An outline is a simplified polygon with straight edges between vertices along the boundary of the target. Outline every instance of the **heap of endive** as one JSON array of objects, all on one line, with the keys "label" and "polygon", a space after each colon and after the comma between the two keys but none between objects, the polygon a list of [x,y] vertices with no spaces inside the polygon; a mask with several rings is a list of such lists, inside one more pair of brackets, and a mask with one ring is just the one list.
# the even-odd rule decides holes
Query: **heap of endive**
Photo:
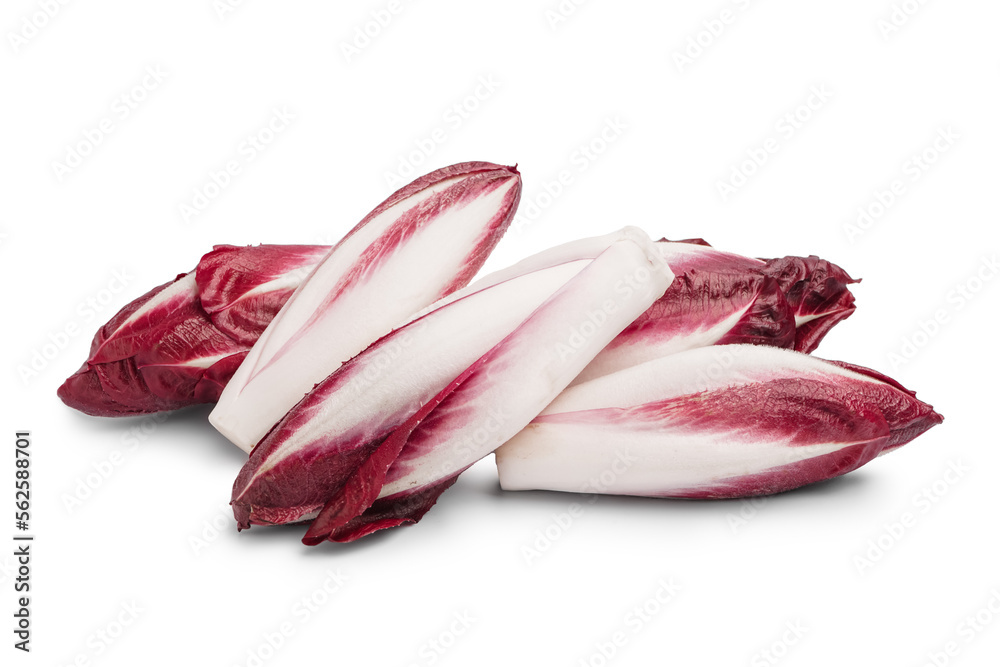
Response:
[{"label": "heap of endive", "polygon": [[853,280],[842,268],[814,256],[760,260],[718,250],[700,240],[655,242],[635,227],[550,248],[471,283],[515,214],[522,185],[516,168],[474,161],[440,169],[407,185],[378,206],[335,246],[216,246],[194,269],[132,301],[96,333],[87,362],[58,389],[63,402],[91,415],[124,416],[217,402],[209,421],[250,455],[233,485],[232,504],[239,527],[307,522],[305,544],[351,541],[371,532],[418,521],[463,471],[495,450],[502,488],[693,498],[733,498],[776,493],[844,474],[917,437],[943,418],[892,379],[868,369],[809,356],[832,327],[854,313]]}]

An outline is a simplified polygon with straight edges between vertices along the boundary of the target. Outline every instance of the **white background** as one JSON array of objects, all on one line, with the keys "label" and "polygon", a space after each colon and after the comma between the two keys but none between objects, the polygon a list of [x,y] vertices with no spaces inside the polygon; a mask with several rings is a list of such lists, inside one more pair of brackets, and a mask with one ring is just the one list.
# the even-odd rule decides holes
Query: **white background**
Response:
[{"label": "white background", "polygon": [[[0,21],[5,37],[0,53],[0,223],[4,310],[2,534],[13,533],[13,432],[33,432],[33,653],[12,650],[12,549],[3,548],[3,664],[158,664],[245,665],[286,622],[293,633],[262,664],[923,665],[937,652],[938,664],[988,665],[1000,651],[1000,548],[997,529],[996,336],[997,167],[1000,55],[995,1],[908,3],[889,32],[892,2],[587,2],[553,26],[550,2],[405,1],[386,27],[349,59],[343,49],[387,3],[245,2],[221,16],[214,2],[67,2],[48,20],[32,0],[7,0]],[[418,173],[465,159],[518,164],[526,182],[521,216],[489,263],[492,269],[553,243],[635,224],[657,237],[704,237],[720,248],[757,256],[820,254],[859,276],[857,313],[831,333],[818,353],[887,371],[945,414],[945,425],[845,478],[767,500],[762,504],[602,498],[560,531],[556,520],[577,498],[559,493],[502,493],[491,456],[465,475],[420,524],[344,545],[302,546],[299,527],[237,533],[225,503],[244,456],[209,427],[202,407],[166,419],[101,420],[77,414],[59,403],[54,390],[85,358],[93,331],[128,301],[192,266],[214,243],[332,243],[394,189],[387,176],[412,159]],[[199,214],[186,221],[180,211],[270,118],[277,108],[295,117]],[[724,201],[718,186],[771,137],[779,149]],[[845,229],[897,178],[906,190],[859,235]],[[55,166],[107,117],[113,130],[68,174]],[[123,461],[72,510],[65,501],[117,450]],[[912,161],[949,128],[957,138],[915,179]],[[96,638],[133,603],[142,611],[109,646]],[[33,355],[54,339],[65,346],[27,375]],[[572,182],[554,198],[539,197],[563,169]],[[654,602],[662,579],[681,588],[668,603]],[[618,631],[626,640],[609,660],[599,650]],[[347,579],[335,594],[320,593],[330,571]],[[692,39],[707,45],[686,64],[677,61]],[[928,336],[920,329],[938,310],[947,320]],[[122,119],[122,94],[144,98]],[[441,127],[430,157],[416,152]],[[790,133],[785,116],[798,110],[803,121]],[[300,599],[324,601],[306,615]],[[96,315],[83,303],[105,299]],[[650,601],[645,621],[632,610]],[[891,529],[909,512],[912,526]],[[725,9],[729,24],[712,24]]]}]

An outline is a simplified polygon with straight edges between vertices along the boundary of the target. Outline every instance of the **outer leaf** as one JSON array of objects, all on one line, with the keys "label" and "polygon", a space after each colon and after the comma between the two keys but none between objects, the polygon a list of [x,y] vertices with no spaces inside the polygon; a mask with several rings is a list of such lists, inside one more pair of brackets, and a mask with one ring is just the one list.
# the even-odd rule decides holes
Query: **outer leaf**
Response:
[{"label": "outer leaf", "polygon": [[568,389],[520,433],[496,452],[502,488],[510,490],[535,489],[686,498],[728,498],[772,494],[841,475],[865,464],[880,453],[905,444],[943,419],[933,409],[896,383],[869,369],[822,360],[788,350],[745,345],[696,349],[649,362]]},{"label": "outer leaf", "polygon": [[788,257],[778,260],[758,260],[716,250],[700,239],[680,242],[661,241],[657,244],[677,278],[661,299],[616,338],[575,380],[577,384],[651,360],[686,350],[713,345],[746,343],[812,351],[833,325],[853,313],[853,297],[846,286],[854,281],[839,267],[814,257],[806,258]]},{"label": "outer leaf", "polygon": [[791,257],[768,260],[764,273],[778,281],[795,316],[796,332],[794,349],[808,353],[813,351],[831,328],[855,311],[854,298],[847,286],[861,281],[851,278],[841,267],[814,256],[805,258]]},{"label": "outer leaf", "polygon": [[329,249],[321,246],[261,246],[249,247],[220,246],[202,258],[196,272],[181,275],[128,304],[95,334],[88,361],[57,390],[61,399],[71,407],[95,416],[124,416],[176,409],[199,403],[215,402],[256,338],[290,294],[290,287],[303,279]]},{"label": "outer leaf", "polygon": [[476,161],[438,170],[401,189],[380,205],[333,248],[311,275],[300,285],[251,350],[224,391],[210,417],[212,424],[237,445],[248,452],[311,388],[368,345],[434,301],[466,285],[480,267],[509,224],[520,197],[520,178],[515,169]]},{"label": "outer leaf", "polygon": [[104,416],[123,416],[170,410],[217,399],[219,382],[223,384],[248,349],[215,329],[198,303],[194,274],[185,274],[173,282],[154,289],[122,310],[97,333],[93,342],[90,359],[59,388],[58,395],[68,405],[91,415]]},{"label": "outer leaf", "polygon": [[216,327],[231,338],[248,347],[254,344],[294,291],[329,252],[329,246],[307,245],[266,245],[246,247],[219,245],[201,259],[197,269],[197,280],[201,305]]}]

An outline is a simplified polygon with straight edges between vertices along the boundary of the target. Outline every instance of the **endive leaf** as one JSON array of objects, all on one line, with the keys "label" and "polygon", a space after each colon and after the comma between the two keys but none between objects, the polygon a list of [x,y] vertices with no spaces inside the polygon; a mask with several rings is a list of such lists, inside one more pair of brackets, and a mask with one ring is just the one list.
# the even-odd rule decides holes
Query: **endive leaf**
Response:
[{"label": "endive leaf", "polygon": [[468,284],[509,225],[520,197],[520,176],[514,168],[473,161],[438,170],[399,190],[374,210],[340,241],[296,290],[258,340],[228,384],[210,416],[211,423],[233,442],[248,452],[312,387],[384,334],[436,300]]}]

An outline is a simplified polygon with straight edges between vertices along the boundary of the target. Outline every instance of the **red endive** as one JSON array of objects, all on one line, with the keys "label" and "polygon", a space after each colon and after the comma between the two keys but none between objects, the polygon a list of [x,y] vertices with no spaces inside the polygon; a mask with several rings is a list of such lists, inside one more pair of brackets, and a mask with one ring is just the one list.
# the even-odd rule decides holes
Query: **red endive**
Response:
[{"label": "red endive", "polygon": [[195,404],[215,402],[250,348],[302,279],[329,250],[323,246],[264,245],[250,247],[218,246],[200,260],[197,269],[156,288],[126,306],[96,332],[87,362],[58,389],[58,396],[69,406],[94,416],[125,416],[177,409]]},{"label": "red endive", "polygon": [[943,420],[940,415],[896,382],[872,370],[781,349],[748,345],[733,345],[697,349],[650,361],[567,389],[522,431],[496,452],[502,488],[509,490],[534,489],[684,498],[730,498],[772,494],[838,476],[860,467],[880,454],[903,445]]}]

